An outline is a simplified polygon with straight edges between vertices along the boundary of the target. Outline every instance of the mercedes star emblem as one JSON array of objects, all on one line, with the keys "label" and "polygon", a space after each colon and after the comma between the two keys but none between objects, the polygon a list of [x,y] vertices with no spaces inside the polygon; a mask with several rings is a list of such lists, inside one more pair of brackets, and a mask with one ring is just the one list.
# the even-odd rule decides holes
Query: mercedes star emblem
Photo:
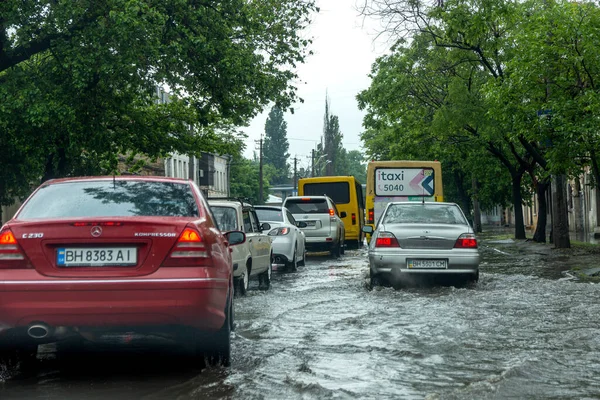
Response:
[{"label": "mercedes star emblem", "polygon": [[93,226],[91,230],[91,234],[93,237],[97,237],[101,236],[102,232],[102,228],[99,226]]}]

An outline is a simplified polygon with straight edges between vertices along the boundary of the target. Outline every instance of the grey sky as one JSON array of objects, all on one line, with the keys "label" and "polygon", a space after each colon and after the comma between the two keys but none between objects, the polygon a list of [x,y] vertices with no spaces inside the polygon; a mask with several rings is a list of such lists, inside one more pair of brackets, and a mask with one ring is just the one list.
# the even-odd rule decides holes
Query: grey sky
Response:
[{"label": "grey sky", "polygon": [[[294,105],[295,113],[286,112],[285,117],[288,126],[287,135],[289,141],[291,158],[297,156],[299,160],[299,167],[309,168],[311,149],[315,148],[322,134],[326,90],[330,100],[331,113],[339,117],[340,129],[343,135],[343,145],[348,150],[361,150],[361,144],[359,136],[362,130],[362,120],[364,113],[359,110],[356,101],[356,94],[370,86],[369,71],[376,58],[384,54],[382,44],[376,45],[373,21],[363,21],[355,8],[355,0],[320,0],[318,4],[321,10],[315,17],[313,22],[306,34],[314,39],[311,48],[314,54],[308,57],[306,63],[299,66],[297,71],[301,81],[298,85],[298,94],[305,101]],[[253,152],[259,147],[255,143],[263,132],[270,107],[252,121],[249,127],[242,129],[247,135],[245,156],[251,159]]]}]

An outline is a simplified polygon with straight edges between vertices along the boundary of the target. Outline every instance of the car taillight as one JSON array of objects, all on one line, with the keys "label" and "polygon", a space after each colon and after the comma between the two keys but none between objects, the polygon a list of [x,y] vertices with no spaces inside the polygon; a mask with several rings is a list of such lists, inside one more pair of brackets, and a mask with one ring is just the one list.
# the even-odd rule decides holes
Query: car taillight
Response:
[{"label": "car taillight", "polygon": [[374,222],[374,209],[370,209],[368,210],[368,214],[367,223],[369,224],[373,224]]},{"label": "car taillight", "polygon": [[123,224],[122,222],[104,221],[100,222],[76,222],[72,224],[72,225],[76,227],[89,226],[122,226]]},{"label": "car taillight", "polygon": [[457,240],[454,246],[454,248],[476,248],[478,247],[477,240],[474,234],[462,234]]},{"label": "car taillight", "polygon": [[356,214],[354,213],[351,214],[352,225],[356,225]]},{"label": "car taillight", "polygon": [[376,241],[375,247],[383,248],[400,247],[398,242],[396,238],[392,233],[383,231],[379,233],[377,238]]},{"label": "car taillight", "polygon": [[204,242],[200,234],[197,230],[190,228],[185,228],[179,237],[171,252],[163,266],[191,266],[206,265],[209,255]]},{"label": "car taillight", "polygon": [[0,232],[0,269],[10,269],[31,268],[23,253],[15,237],[9,229]]},{"label": "car taillight", "polygon": [[329,209],[329,214],[330,216],[334,216],[335,214],[335,213],[334,209]]},{"label": "car taillight", "polygon": [[280,227],[275,229],[274,229],[269,232],[268,235],[271,236],[286,235],[290,233],[290,229],[287,227]]}]

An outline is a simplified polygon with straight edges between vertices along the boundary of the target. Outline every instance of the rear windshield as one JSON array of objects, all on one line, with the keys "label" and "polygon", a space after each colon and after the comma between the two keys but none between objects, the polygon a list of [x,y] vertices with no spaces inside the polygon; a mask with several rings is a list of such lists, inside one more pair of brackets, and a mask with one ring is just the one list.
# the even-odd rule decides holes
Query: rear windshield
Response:
[{"label": "rear windshield", "polygon": [[283,214],[281,210],[275,209],[255,209],[256,213],[258,217],[259,221],[267,221],[282,222],[283,220]]},{"label": "rear windshield", "polygon": [[149,216],[187,217],[197,217],[199,213],[195,198],[188,183],[124,180],[103,180],[101,181],[82,181],[51,184],[42,188],[31,198],[26,203],[17,218],[22,220],[44,218],[112,217]]},{"label": "rear windshield", "polygon": [[312,199],[308,200],[296,199],[291,199],[286,201],[285,206],[293,214],[317,214],[324,213],[328,214],[329,210],[326,199]]},{"label": "rear windshield", "polygon": [[457,205],[439,205],[417,204],[413,205],[407,204],[391,204],[388,208],[382,220],[384,224],[389,223],[428,223],[451,224],[468,224],[463,214]]},{"label": "rear windshield", "polygon": [[350,201],[350,186],[348,182],[324,182],[320,183],[314,183],[304,184],[303,189],[303,194],[309,196],[322,196],[324,195],[329,197],[337,204],[348,204]]},{"label": "rear windshield", "polygon": [[211,210],[219,228],[221,231],[225,232],[237,230],[239,225],[237,220],[237,216],[236,209],[232,207],[220,206],[210,206]]}]

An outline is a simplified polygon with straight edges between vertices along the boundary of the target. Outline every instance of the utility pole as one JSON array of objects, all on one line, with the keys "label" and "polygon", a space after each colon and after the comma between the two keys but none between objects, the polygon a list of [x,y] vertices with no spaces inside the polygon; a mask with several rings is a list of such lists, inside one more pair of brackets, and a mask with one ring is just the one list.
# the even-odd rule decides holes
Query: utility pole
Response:
[{"label": "utility pole", "polygon": [[315,151],[313,148],[311,151],[311,177],[314,177],[314,169],[315,155]]},{"label": "utility pole", "polygon": [[295,156],[293,160],[294,160],[294,168],[293,189],[294,195],[297,195],[298,191],[297,193],[297,164],[298,158]]},{"label": "utility pole", "polygon": [[262,133],[259,142],[259,185],[258,202],[259,204],[263,204],[263,157],[262,153],[263,147],[263,142]]}]

